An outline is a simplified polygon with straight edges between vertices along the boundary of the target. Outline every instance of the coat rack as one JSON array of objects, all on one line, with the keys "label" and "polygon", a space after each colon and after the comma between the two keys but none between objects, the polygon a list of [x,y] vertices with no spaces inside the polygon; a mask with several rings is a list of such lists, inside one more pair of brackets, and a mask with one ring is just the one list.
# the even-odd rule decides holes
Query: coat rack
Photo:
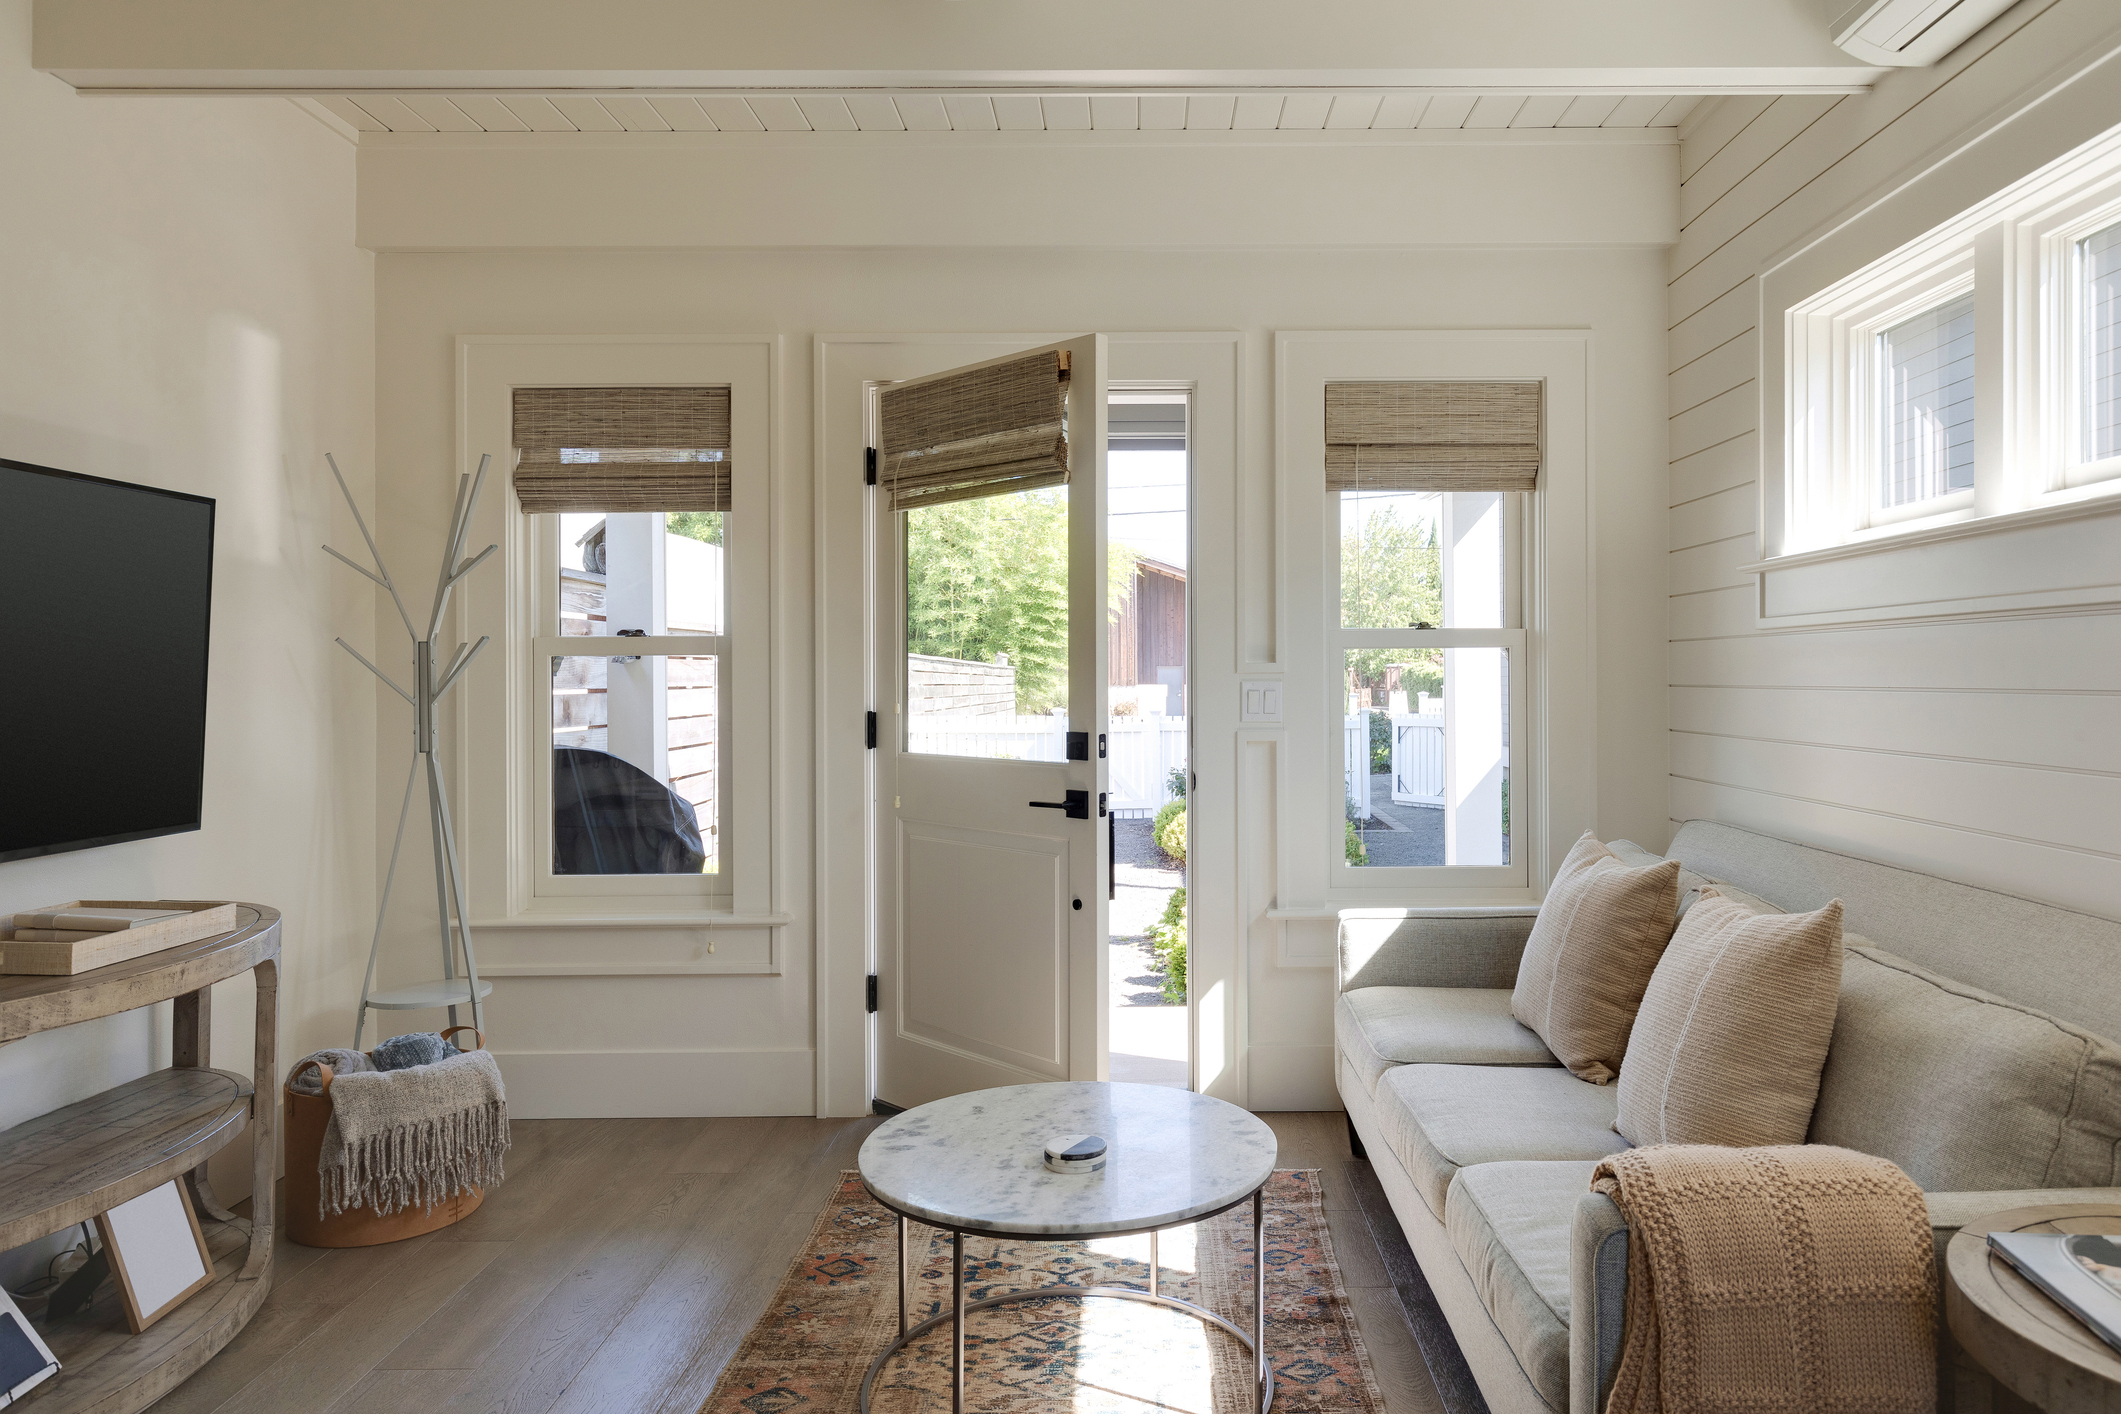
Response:
[{"label": "coat rack", "polygon": [[[487,635],[468,648],[460,642],[446,669],[436,672],[435,641],[453,588],[499,548],[494,544],[460,564],[464,541],[491,459],[482,455],[476,474],[460,476],[456,502],[426,635],[418,633],[334,459],[327,452],[326,461],[360,529],[376,567],[372,573],[326,544],[322,549],[388,592],[413,643],[415,685],[409,691],[339,637],[334,641],[414,708],[414,749],[387,871],[356,1019],[353,1048],[360,1049],[368,1010],[447,1008],[450,1025],[458,1024],[457,1007],[469,1003],[473,1026],[484,1032],[482,1002],[493,986],[478,977],[465,891],[443,776],[437,761],[438,705],[490,640]],[[385,992],[374,991],[377,958],[413,790],[425,762],[436,887],[443,978]],[[465,975],[458,977],[451,928],[452,903],[456,914],[456,938],[461,940]]]}]

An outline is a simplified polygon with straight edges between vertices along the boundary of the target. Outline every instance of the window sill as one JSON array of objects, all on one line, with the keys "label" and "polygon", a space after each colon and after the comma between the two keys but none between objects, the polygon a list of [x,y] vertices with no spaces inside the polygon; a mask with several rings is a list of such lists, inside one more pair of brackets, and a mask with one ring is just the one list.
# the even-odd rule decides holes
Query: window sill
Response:
[{"label": "window sill", "polygon": [[2121,604],[2121,573],[2112,553],[2110,529],[2090,523],[2121,513],[2121,495],[2103,493],[1992,516],[1955,521],[1737,565],[1737,572],[1757,576],[1756,628],[1801,628],[2077,612]]}]

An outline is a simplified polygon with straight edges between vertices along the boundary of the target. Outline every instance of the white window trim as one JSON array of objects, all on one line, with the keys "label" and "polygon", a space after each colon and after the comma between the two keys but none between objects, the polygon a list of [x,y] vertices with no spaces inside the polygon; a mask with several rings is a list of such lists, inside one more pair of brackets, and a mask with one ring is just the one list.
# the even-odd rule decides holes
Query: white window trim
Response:
[{"label": "white window trim", "polygon": [[[482,973],[500,976],[768,973],[781,971],[780,933],[792,919],[776,898],[774,736],[770,500],[778,342],[774,337],[614,336],[463,336],[458,339],[459,459],[492,450],[502,475],[492,479],[474,531],[501,545],[500,570],[480,593],[459,596],[460,632],[495,636],[485,674],[469,674],[457,710],[459,830],[466,837],[474,927],[480,930]],[[727,751],[727,878],[556,878],[539,866],[540,808],[549,811],[549,722],[549,658],[554,647],[579,648],[580,638],[558,638],[551,586],[558,553],[551,519],[520,514],[509,485],[513,387],[538,385],[677,384],[726,385],[732,389],[732,524],[738,530],[727,550],[727,636],[627,640],[634,651],[696,651],[715,644],[726,678],[719,703],[725,740],[741,739],[744,749]]]},{"label": "white window trim", "polygon": [[[1762,276],[1762,511],[1759,556],[1739,570],[1760,577],[1756,626],[1777,628],[2043,612],[2121,601],[2114,575],[2057,564],[2052,573],[1974,575],[1956,590],[1949,544],[2121,511],[2121,458],[2082,462],[2077,363],[2081,337],[2073,274],[2076,240],[2121,220],[2121,130],[2115,130],[2045,166],[1941,225],[1836,279],[1829,266],[1856,236],[1846,225],[1771,266]],[[1975,488],[1888,511],[1875,510],[1871,358],[1877,331],[1972,289],[1976,300]],[[1866,571],[1850,562],[1878,555],[1894,558]],[[1904,581],[1896,591],[1876,582],[1896,575]]]},{"label": "white window trim", "polygon": [[[1293,634],[1285,650],[1284,715],[1292,775],[1315,770],[1328,788],[1302,791],[1280,813],[1281,839],[1276,854],[1276,917],[1330,916],[1339,908],[1533,902],[1577,835],[1596,825],[1595,601],[1590,571],[1586,394],[1590,337],[1584,331],[1437,331],[1292,331],[1276,335],[1276,493],[1288,569],[1281,586],[1284,623],[1319,625],[1316,635]],[[1471,633],[1524,645],[1512,661],[1512,864],[1495,868],[1349,868],[1341,851],[1341,652],[1346,639],[1379,631],[1342,630],[1338,624],[1338,513],[1324,490],[1324,383],[1375,379],[1538,380],[1545,384],[1545,444],[1539,486],[1523,512],[1520,630],[1436,630],[1429,642]]]}]

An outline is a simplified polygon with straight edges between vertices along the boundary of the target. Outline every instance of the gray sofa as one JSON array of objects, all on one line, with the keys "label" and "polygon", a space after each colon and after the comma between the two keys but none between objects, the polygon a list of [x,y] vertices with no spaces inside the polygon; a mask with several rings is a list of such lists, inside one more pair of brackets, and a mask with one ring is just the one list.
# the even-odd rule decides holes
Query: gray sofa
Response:
[{"label": "gray sofa", "polygon": [[[1347,910],[1341,916],[1335,1029],[1338,1084],[1354,1135],[1365,1149],[1485,1396],[1495,1414],[1596,1414],[1609,1388],[1619,1349],[1628,1235],[1617,1206],[1587,1189],[1596,1160],[1627,1145],[1612,1129],[1617,1090],[1576,1080],[1508,1010],[1516,968],[1536,907]],[[1681,911],[1704,881],[1731,884],[1775,908],[1806,911],[1841,897],[1848,935],[1842,999],[1809,1138],[1891,1158],[1926,1190],[1939,1252],[1959,1225],[1995,1210],[2041,1202],[2121,1200],[2121,1050],[2100,1038],[2121,1036],[2121,924],[1698,820],[1679,829],[1668,856],[1682,861]],[[1985,1375],[1941,1340],[1940,1407],[1987,1408]],[[1657,858],[1619,841],[1611,847],[1634,864]]]}]

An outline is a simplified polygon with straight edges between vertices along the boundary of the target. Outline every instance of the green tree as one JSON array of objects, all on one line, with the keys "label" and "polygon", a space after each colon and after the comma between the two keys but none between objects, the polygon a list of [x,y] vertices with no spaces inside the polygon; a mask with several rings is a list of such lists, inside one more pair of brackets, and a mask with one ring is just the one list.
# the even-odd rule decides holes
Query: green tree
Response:
[{"label": "green tree", "polygon": [[707,544],[720,546],[723,542],[724,516],[722,512],[700,511],[666,512],[666,530],[670,533],[694,539]]},{"label": "green tree", "polygon": [[[1067,567],[1068,502],[1065,491],[1035,491],[942,504],[906,513],[907,646],[914,653],[989,663],[1002,653],[1016,669],[1017,711],[1041,715],[1067,702]],[[1131,596],[1138,553],[1115,543],[1108,557],[1107,608],[1115,615]]]},{"label": "green tree", "polygon": [[[1440,626],[1442,617],[1440,554],[1434,521],[1403,521],[1390,506],[1371,511],[1359,528],[1343,530],[1341,554],[1342,622],[1349,627],[1402,628],[1418,625]],[[1405,649],[1370,649],[1348,652],[1346,668],[1348,689],[1386,687],[1388,666],[1402,667],[1400,686],[1410,693],[1442,690],[1441,652],[1415,652]]]}]

